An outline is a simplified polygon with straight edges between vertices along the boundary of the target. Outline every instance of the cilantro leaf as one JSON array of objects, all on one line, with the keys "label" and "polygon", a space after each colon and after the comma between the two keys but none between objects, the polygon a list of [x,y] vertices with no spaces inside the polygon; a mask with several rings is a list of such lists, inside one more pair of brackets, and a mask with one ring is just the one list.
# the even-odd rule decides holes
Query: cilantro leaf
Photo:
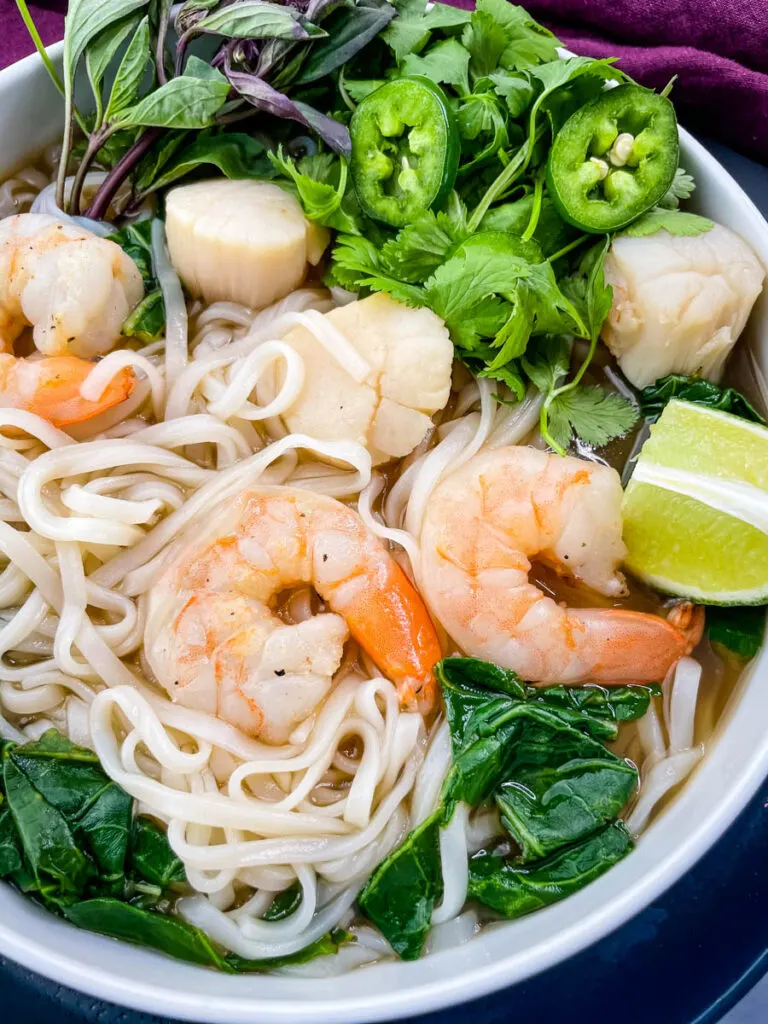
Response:
[{"label": "cilantro leaf", "polygon": [[[506,117],[499,99],[492,93],[469,95],[457,111],[457,121],[460,134],[464,140],[477,143],[480,147],[469,162],[463,163],[459,170],[459,175],[463,176],[470,172],[479,164],[502,149],[506,149],[509,141],[506,126]],[[492,132],[491,138],[486,137]],[[485,136],[487,141],[482,141]]]},{"label": "cilantro leaf", "polygon": [[502,55],[507,47],[507,36],[503,27],[490,14],[476,10],[472,15],[470,24],[465,28],[462,37],[462,43],[470,55],[470,69],[475,79],[487,76],[498,69]]},{"label": "cilantro leaf", "polygon": [[565,449],[573,432],[584,442],[594,447],[602,447],[615,437],[624,436],[638,420],[638,410],[626,399],[618,394],[609,392],[598,386],[579,386],[555,397],[549,408],[549,428],[551,436]]},{"label": "cilantro leaf", "polygon": [[469,69],[470,53],[455,39],[448,39],[434,45],[422,55],[410,54],[406,56],[401,65],[401,70],[408,75],[421,75],[436,83],[454,85],[460,92],[469,93]]},{"label": "cilantro leaf", "polygon": [[489,15],[503,30],[507,44],[500,57],[502,66],[508,70],[523,70],[548,61],[553,61],[557,56],[558,41],[553,34],[535,21],[522,7],[511,4],[504,0],[477,0],[476,10],[482,15]]},{"label": "cilantro leaf", "polygon": [[345,78],[340,80],[340,85],[348,95],[355,103],[359,103],[368,96],[386,83],[386,79],[354,79],[350,80]]},{"label": "cilantro leaf", "polygon": [[528,78],[517,74],[508,74],[502,71],[493,71],[489,77],[497,94],[505,100],[509,113],[512,118],[520,117],[529,105],[533,96],[533,88]]},{"label": "cilantro leaf", "polygon": [[446,322],[455,343],[473,350],[481,339],[492,337],[502,328],[512,312],[510,303],[502,300],[515,291],[520,280],[530,276],[532,266],[527,257],[531,256],[531,246],[521,240],[495,232],[481,232],[467,239],[454,255],[438,267],[425,286],[425,302]]},{"label": "cilantro leaf", "polygon": [[534,385],[541,391],[546,394],[555,390],[568,373],[570,362],[570,346],[565,338],[556,337],[538,338],[530,345],[522,362],[523,369]]},{"label": "cilantro leaf", "polygon": [[432,30],[437,29],[459,27],[469,22],[471,16],[469,12],[437,3],[427,12],[425,0],[395,0],[394,4],[398,12],[380,36],[392,50],[397,61],[401,63],[408,54],[420,52],[429,40]]},{"label": "cilantro leaf", "polygon": [[408,283],[423,283],[448,258],[455,246],[464,240],[465,234],[444,212],[436,214],[432,211],[428,211],[412,224],[402,229],[395,238],[386,243],[381,252],[382,263],[393,276]]},{"label": "cilantro leaf", "polygon": [[404,283],[389,275],[376,246],[366,237],[351,235],[340,235],[333,251],[333,263],[332,272],[337,282],[350,290],[357,291],[363,288],[386,292],[396,299],[410,306],[423,306],[425,302],[422,290],[410,284]]},{"label": "cilantro leaf", "polygon": [[267,155],[277,171],[283,174],[292,184],[306,216],[310,220],[344,232],[356,234],[360,229],[360,219],[354,192],[348,185],[348,170],[346,161],[326,154],[304,158],[299,168],[291,158],[284,155],[280,146],[278,152]]},{"label": "cilantro leaf", "polygon": [[661,207],[668,210],[677,209],[681,200],[689,199],[696,187],[693,177],[682,168],[678,166],[673,180],[669,188],[658,204]]},{"label": "cilantro leaf", "polygon": [[672,236],[693,236],[705,233],[712,229],[714,225],[712,221],[694,214],[656,207],[636,220],[621,233],[631,237],[646,237],[652,235],[661,230],[665,230]]},{"label": "cilantro leaf", "polygon": [[[483,378],[494,379],[507,386],[519,403],[525,397],[526,389],[526,383],[516,362],[512,362],[493,370],[489,367],[482,369],[474,368],[477,376]],[[505,404],[512,404],[502,397],[496,394],[495,398]]]}]

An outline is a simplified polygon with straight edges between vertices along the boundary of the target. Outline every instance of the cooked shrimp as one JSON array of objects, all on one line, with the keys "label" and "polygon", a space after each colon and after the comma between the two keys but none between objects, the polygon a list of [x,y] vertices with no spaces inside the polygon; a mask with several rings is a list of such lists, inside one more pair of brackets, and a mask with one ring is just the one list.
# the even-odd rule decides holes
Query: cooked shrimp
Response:
[{"label": "cooked shrimp", "polygon": [[0,352],[0,408],[18,408],[35,413],[59,428],[87,420],[103,412],[127,398],[133,388],[134,376],[129,369],[122,369],[110,380],[100,398],[93,400],[82,398],[80,388],[93,368],[92,362],[72,356],[57,356],[39,359],[21,359]]},{"label": "cooked shrimp", "polygon": [[[353,510],[331,498],[284,486],[245,490],[235,502],[215,513],[213,526],[203,541],[184,547],[150,594],[144,649],[153,672],[175,701],[214,713],[250,734],[272,742],[281,742],[326,694],[341,660],[347,630],[389,678],[397,684],[402,704],[428,710],[434,699],[433,665],[442,657],[436,633],[423,602],[401,569]],[[311,583],[330,611],[295,625],[285,625],[269,607],[282,590]]]},{"label": "cooked shrimp", "polygon": [[0,344],[4,352],[10,352],[12,344],[26,326],[32,326],[34,344],[38,351],[49,356],[69,355],[89,358],[106,353],[114,346],[127,315],[143,297],[143,284],[140,272],[128,255],[115,243],[48,215],[25,213],[0,221]]},{"label": "cooked shrimp", "polygon": [[573,683],[589,680],[610,683],[657,681],[699,641],[703,624],[703,614],[689,605],[679,605],[669,619],[628,610],[563,607],[528,580],[532,559],[544,563],[606,596],[618,597],[626,594],[626,585],[618,567],[626,551],[621,538],[621,485],[617,471],[602,465],[558,456],[526,447],[507,447],[477,456],[439,485],[428,502],[421,535],[423,591],[439,621],[468,654],[490,660],[515,671],[528,682]]},{"label": "cooked shrimp", "polygon": [[[113,378],[97,401],[82,398],[79,390],[94,365],[86,358],[103,354],[113,347],[126,316],[143,297],[143,282],[138,268],[117,244],[44,214],[23,214],[0,221],[0,407],[20,408],[36,413],[59,427],[87,420],[124,400],[132,390],[134,379],[132,372],[124,369]],[[14,342],[26,326],[31,326],[34,344],[47,358],[18,359],[12,354]]]}]

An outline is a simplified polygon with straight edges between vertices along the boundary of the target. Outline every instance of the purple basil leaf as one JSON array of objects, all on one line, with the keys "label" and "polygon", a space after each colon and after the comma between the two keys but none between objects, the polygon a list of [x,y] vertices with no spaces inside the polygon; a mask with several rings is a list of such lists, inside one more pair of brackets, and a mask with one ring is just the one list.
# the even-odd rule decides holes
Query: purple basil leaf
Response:
[{"label": "purple basil leaf", "polygon": [[331,149],[347,158],[351,155],[351,142],[348,128],[340,122],[299,101],[295,101],[295,106],[303,116],[305,124],[324,140]]},{"label": "purple basil leaf", "polygon": [[235,71],[228,67],[226,71],[228,79],[239,95],[250,103],[257,109],[277,117],[295,121],[316,132],[332,150],[345,156],[350,156],[351,144],[348,130],[344,125],[304,104],[295,102],[255,75]]},{"label": "purple basil leaf", "polygon": [[[383,30],[396,14],[396,8],[386,0],[363,0],[363,2],[337,14],[332,23],[333,27],[327,39],[314,45],[295,84],[307,84],[329,75],[354,57]],[[318,5],[328,3],[330,0],[317,0]],[[317,21],[317,13],[310,16]]]}]

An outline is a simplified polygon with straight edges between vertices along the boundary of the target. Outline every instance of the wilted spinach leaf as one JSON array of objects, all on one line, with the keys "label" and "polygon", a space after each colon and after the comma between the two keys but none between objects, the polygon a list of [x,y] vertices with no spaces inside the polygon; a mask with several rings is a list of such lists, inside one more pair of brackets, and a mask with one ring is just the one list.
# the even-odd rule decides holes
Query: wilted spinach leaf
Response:
[{"label": "wilted spinach leaf", "polygon": [[188,924],[179,918],[140,908],[113,898],[97,898],[79,902],[65,909],[66,918],[79,927],[118,939],[162,952],[181,960],[215,968],[231,973],[234,969],[227,964],[223,955],[216,950],[211,941],[202,931]]},{"label": "wilted spinach leaf", "polygon": [[621,822],[614,822],[577,844],[565,848],[550,857],[527,866],[515,866],[496,854],[481,853],[470,859],[469,897],[478,900],[509,919],[519,917],[556,902],[574,893],[596,879],[624,857],[633,847],[632,839]]},{"label": "wilted spinach leaf", "polygon": [[584,686],[561,686],[541,688],[530,687],[527,692],[528,700],[544,704],[577,715],[568,719],[572,724],[585,729],[596,739],[614,739],[618,731],[618,722],[640,719],[647,711],[652,697],[661,695],[661,689],[656,685],[634,685],[615,687],[607,687],[592,684]]},{"label": "wilted spinach leaf", "polygon": [[720,607],[713,606],[707,609],[706,621],[709,637],[712,642],[721,644],[740,657],[746,660],[753,658],[758,652],[763,642],[766,624],[766,608],[762,606]]},{"label": "wilted spinach leaf", "polygon": [[12,754],[13,748],[6,748],[3,755],[3,782],[9,808],[27,860],[38,887],[44,886],[47,878],[54,881],[62,893],[76,895],[83,892],[92,872],[88,860],[78,846],[72,831],[64,816],[45,800],[14,761]]},{"label": "wilted spinach leaf", "polygon": [[121,334],[126,337],[134,337],[147,344],[158,339],[164,332],[166,320],[163,295],[159,288],[155,288],[147,293],[144,298],[127,317],[121,328]]},{"label": "wilted spinach leaf", "polygon": [[320,956],[333,955],[337,953],[340,947],[353,940],[353,936],[349,933],[342,929],[335,929],[308,946],[294,953],[268,960],[255,960],[243,958],[235,954],[228,954],[225,959],[226,964],[240,973],[261,972],[278,969],[282,967],[306,963]]},{"label": "wilted spinach leaf", "polygon": [[753,422],[766,424],[766,420],[748,401],[745,397],[733,388],[723,388],[713,382],[699,378],[676,374],[671,374],[659,379],[641,391],[639,400],[642,414],[652,421],[657,420],[667,403],[674,398],[703,405],[726,412]]},{"label": "wilted spinach leaf", "polygon": [[277,894],[273,899],[263,916],[263,919],[269,921],[278,921],[290,916],[298,909],[302,901],[302,890],[300,885],[296,884]]},{"label": "wilted spinach leaf", "polygon": [[402,844],[379,865],[358,898],[358,903],[364,915],[376,925],[398,954],[405,960],[417,959],[421,955],[426,937],[430,929],[433,910],[442,893],[442,875],[439,848],[439,824],[443,812],[439,810],[411,832]]},{"label": "wilted spinach leaf", "polygon": [[20,870],[22,866],[22,853],[17,832],[6,801],[0,805],[0,877],[4,877]]},{"label": "wilted spinach leaf", "polygon": [[142,275],[145,289],[145,297],[131,312],[121,327],[121,333],[127,337],[135,337],[146,343],[156,340],[164,331],[166,320],[164,302],[154,271],[151,240],[152,220],[145,220],[127,226],[108,236],[109,239],[119,245],[134,262]]},{"label": "wilted spinach leaf", "polygon": [[143,879],[164,889],[176,883],[186,883],[186,876],[182,862],[170,847],[165,830],[151,819],[145,816],[138,816],[134,823],[130,859],[130,866],[133,872]]},{"label": "wilted spinach leaf", "polygon": [[[537,860],[568,844],[582,839],[617,817],[637,787],[638,775],[636,768],[587,737],[582,735],[578,755],[574,749],[572,759],[561,749],[561,763],[524,765],[516,761],[510,769],[510,779],[501,784],[496,793],[496,802],[500,810],[502,823],[521,846],[521,861]],[[597,747],[595,758],[584,757],[584,745]]]}]

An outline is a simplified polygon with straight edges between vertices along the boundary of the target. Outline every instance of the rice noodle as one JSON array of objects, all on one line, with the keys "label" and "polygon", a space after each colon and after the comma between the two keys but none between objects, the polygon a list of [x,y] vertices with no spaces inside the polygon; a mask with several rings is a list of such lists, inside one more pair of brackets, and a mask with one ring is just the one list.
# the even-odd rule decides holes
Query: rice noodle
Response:
[{"label": "rice noodle", "polygon": [[[289,433],[281,418],[304,388],[305,361],[285,339],[290,330],[306,330],[357,383],[370,378],[372,366],[322,314],[355,296],[305,287],[260,312],[232,302],[187,303],[170,262],[162,222],[153,222],[151,252],[166,311],[166,336],[138,351],[120,348],[98,361],[81,387],[82,397],[97,401],[117,375],[131,369],[136,383],[127,401],[84,423],[60,431],[30,412],[0,408],[0,695],[0,737],[17,741],[36,737],[52,726],[96,752],[107,774],[136,799],[140,811],[166,824],[170,845],[181,859],[194,894],[178,901],[178,914],[242,957],[268,960],[294,953],[341,924],[357,938],[335,956],[283,970],[297,976],[325,976],[395,955],[380,933],[354,919],[353,902],[376,866],[436,809],[452,759],[449,724],[439,716],[428,729],[420,715],[400,707],[396,689],[351,643],[322,704],[291,730],[288,742],[275,746],[254,739],[215,715],[174,704],[155,684],[142,648],[150,587],[187,544],[245,486],[283,483],[356,502],[361,518],[419,581],[419,539],[426,506],[436,486],[483,448],[537,441],[542,395],[533,388],[516,406],[495,400],[498,384],[457,374],[451,410],[401,466],[372,472],[370,455],[361,445]],[[688,658],[666,683],[663,723],[653,706],[637,730],[647,753],[642,792],[627,821],[633,832],[643,828],[659,799],[691,770],[700,755],[693,732],[700,668]],[[465,942],[481,927],[476,912],[465,910],[469,856],[502,832],[497,810],[459,804],[439,837],[443,893],[427,948],[432,952]],[[54,196],[38,171],[0,187],[0,209],[26,205],[83,224],[53,208]],[[319,606],[309,587],[302,587],[280,609],[290,622],[305,622]],[[297,884],[302,892],[296,911],[278,922],[265,919],[275,894]],[[104,235],[104,225],[86,224]]]},{"label": "rice noodle", "polygon": [[639,796],[626,821],[627,827],[636,836],[645,828],[655,807],[668,792],[687,777],[705,753],[702,745],[693,746],[696,708],[702,668],[693,658],[684,657],[674,666],[663,686],[664,725],[667,736],[665,740],[656,709],[652,703],[647,714],[638,722],[638,733],[647,753],[642,769],[642,781]]}]

